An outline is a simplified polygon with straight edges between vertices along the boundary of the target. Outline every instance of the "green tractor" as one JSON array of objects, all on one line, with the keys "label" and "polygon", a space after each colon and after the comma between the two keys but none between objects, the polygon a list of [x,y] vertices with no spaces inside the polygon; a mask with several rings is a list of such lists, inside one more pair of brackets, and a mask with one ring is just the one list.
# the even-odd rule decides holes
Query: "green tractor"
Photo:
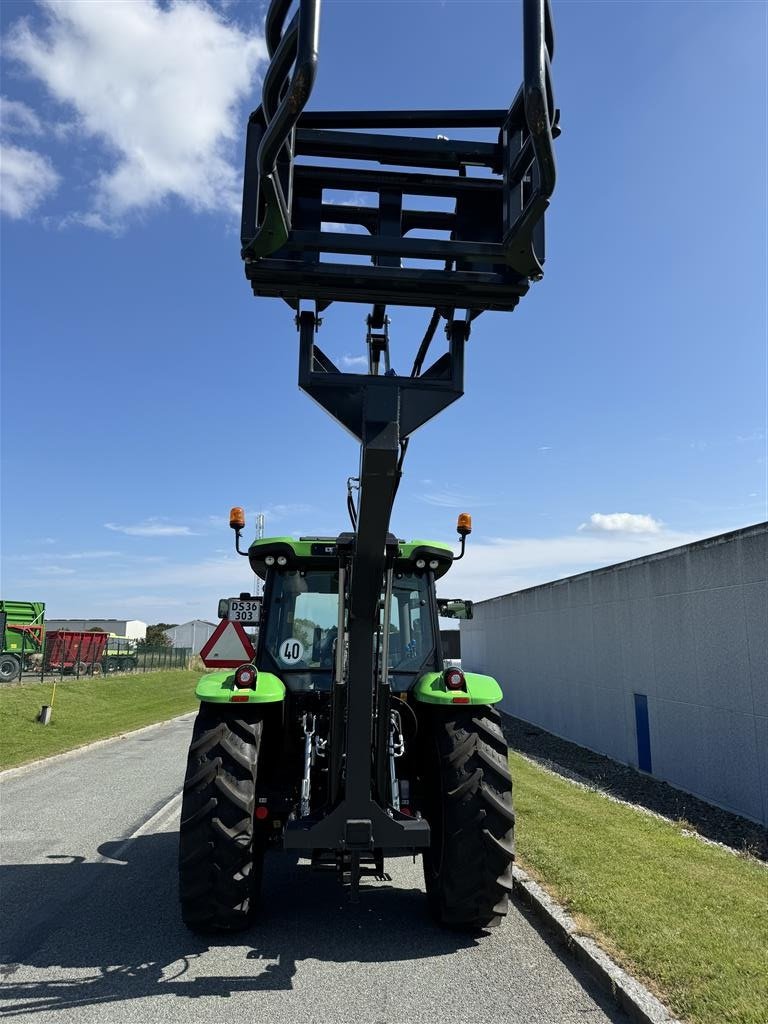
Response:
[{"label": "green tractor", "polygon": [[[196,691],[201,703],[190,748],[181,819],[180,884],[183,919],[193,927],[233,928],[247,924],[257,900],[266,851],[301,843],[335,806],[345,776],[342,703],[349,667],[349,588],[343,553],[352,535],[337,538],[265,539],[254,542],[248,552],[251,569],[265,582],[262,600],[243,595],[228,602],[234,622],[261,606],[256,656],[234,671],[217,671],[203,677]],[[434,584],[450,569],[454,556],[447,545],[425,541],[405,542],[389,538],[391,558],[371,646],[380,681],[377,707],[361,733],[369,763],[376,730],[383,755],[370,780],[375,798],[388,820],[413,826],[422,851],[428,901],[438,921],[475,928],[494,925],[505,912],[512,883],[513,833],[512,783],[496,705],[503,693],[494,678],[443,666],[438,616],[466,617],[469,602],[437,600]],[[342,845],[302,847],[316,866],[336,865],[355,887],[361,870],[383,875],[383,851],[375,846],[362,818],[341,827]],[[352,823],[360,832],[360,849],[347,841]],[[401,849],[409,851],[410,836],[404,832]]]},{"label": "green tractor", "polygon": [[[246,277],[255,295],[279,297],[291,307],[299,336],[299,387],[360,442],[359,472],[346,483],[351,530],[333,537],[259,539],[242,551],[243,509],[232,509],[237,549],[265,584],[262,599],[246,593],[220,602],[220,625],[202,652],[205,662],[223,667],[198,684],[200,707],[189,751],[180,823],[180,894],[183,919],[193,929],[236,929],[247,925],[258,905],[264,858],[269,850],[292,850],[318,868],[336,869],[356,900],[362,874],[384,875],[384,857],[422,854],[428,902],[438,922],[474,930],[499,923],[507,908],[512,881],[514,819],[507,751],[496,706],[503,695],[495,679],[442,664],[439,615],[469,616],[469,602],[438,600],[434,585],[463,554],[470,517],[459,516],[460,554],[440,542],[398,540],[389,529],[410,436],[463,394],[465,351],[475,320],[485,310],[512,311],[544,270],[544,216],[556,183],[553,140],[560,133],[550,77],[554,43],[549,0],[523,0],[523,82],[508,109],[304,111],[317,73],[320,0],[271,0],[264,24],[271,64],[264,77],[261,104],[249,118],[245,156],[241,248]],[[317,343],[324,310],[333,302],[366,304],[367,374],[341,370]],[[388,305],[431,308],[432,313],[408,375],[391,366]],[[426,358],[442,321],[447,347],[429,364]],[[258,624],[256,649],[244,629]]]},{"label": "green tractor", "polygon": [[138,663],[137,651],[138,643],[137,639],[120,636],[116,634],[109,634],[101,663],[101,668],[104,674],[133,671]]},{"label": "green tractor", "polygon": [[41,602],[0,600],[0,683],[13,681],[42,659],[45,637],[45,604]]}]

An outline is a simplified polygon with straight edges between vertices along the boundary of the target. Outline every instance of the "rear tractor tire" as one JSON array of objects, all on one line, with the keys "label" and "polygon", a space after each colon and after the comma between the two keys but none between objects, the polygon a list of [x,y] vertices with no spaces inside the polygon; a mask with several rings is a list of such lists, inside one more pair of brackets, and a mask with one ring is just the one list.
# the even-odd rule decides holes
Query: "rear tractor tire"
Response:
[{"label": "rear tractor tire", "polygon": [[11,654],[2,654],[0,657],[0,682],[11,682],[21,675],[21,665],[19,659],[15,656]]},{"label": "rear tractor tire", "polygon": [[431,827],[432,843],[423,856],[426,889],[432,915],[443,925],[470,930],[497,926],[506,914],[513,883],[512,868],[514,860],[514,813],[512,801],[512,780],[508,762],[508,749],[501,729],[499,713],[491,706],[479,705],[458,709],[429,709],[426,716],[425,761],[423,774],[425,815]]},{"label": "rear tractor tire", "polygon": [[252,705],[238,708],[202,703],[194,727],[188,758],[181,813],[179,856],[179,888],[183,922],[193,931],[236,930],[248,927],[259,894],[265,845],[254,829],[254,817],[257,765],[263,724],[260,709]]}]

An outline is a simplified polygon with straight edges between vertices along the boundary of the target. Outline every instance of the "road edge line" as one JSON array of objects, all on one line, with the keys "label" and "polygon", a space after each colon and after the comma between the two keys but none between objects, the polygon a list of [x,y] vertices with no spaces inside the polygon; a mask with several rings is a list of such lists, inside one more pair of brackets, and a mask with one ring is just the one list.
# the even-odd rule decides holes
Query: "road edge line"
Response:
[{"label": "road edge line", "polygon": [[523,903],[554,932],[575,958],[598,982],[627,1014],[634,1024],[681,1024],[650,990],[616,964],[594,940],[580,934],[573,918],[536,882],[516,864],[513,868],[514,885],[512,894],[519,902]]},{"label": "road edge line", "polygon": [[130,730],[84,744],[65,751],[8,768],[0,771],[0,781],[20,775],[34,768],[53,763],[70,758],[89,750],[125,739],[151,730],[160,728],[196,714],[196,709],[171,718],[153,723],[134,730]]}]

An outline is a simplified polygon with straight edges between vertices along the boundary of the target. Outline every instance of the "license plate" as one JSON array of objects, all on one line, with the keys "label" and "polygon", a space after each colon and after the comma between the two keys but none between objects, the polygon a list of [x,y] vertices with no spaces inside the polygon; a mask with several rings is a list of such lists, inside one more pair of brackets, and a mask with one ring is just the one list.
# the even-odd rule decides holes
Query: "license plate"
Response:
[{"label": "license plate", "polygon": [[227,616],[227,620],[248,624],[257,624],[260,620],[260,616],[261,600],[230,599],[228,603]]}]

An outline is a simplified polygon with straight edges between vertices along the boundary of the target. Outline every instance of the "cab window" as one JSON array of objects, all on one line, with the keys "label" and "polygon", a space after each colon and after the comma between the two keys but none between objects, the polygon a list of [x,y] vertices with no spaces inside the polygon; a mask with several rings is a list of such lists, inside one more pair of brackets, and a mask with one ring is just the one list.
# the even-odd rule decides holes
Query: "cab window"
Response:
[{"label": "cab window", "polygon": [[284,670],[331,669],[338,622],[338,573],[311,571],[289,571],[277,574],[274,579],[267,625],[266,647],[277,665]]}]

